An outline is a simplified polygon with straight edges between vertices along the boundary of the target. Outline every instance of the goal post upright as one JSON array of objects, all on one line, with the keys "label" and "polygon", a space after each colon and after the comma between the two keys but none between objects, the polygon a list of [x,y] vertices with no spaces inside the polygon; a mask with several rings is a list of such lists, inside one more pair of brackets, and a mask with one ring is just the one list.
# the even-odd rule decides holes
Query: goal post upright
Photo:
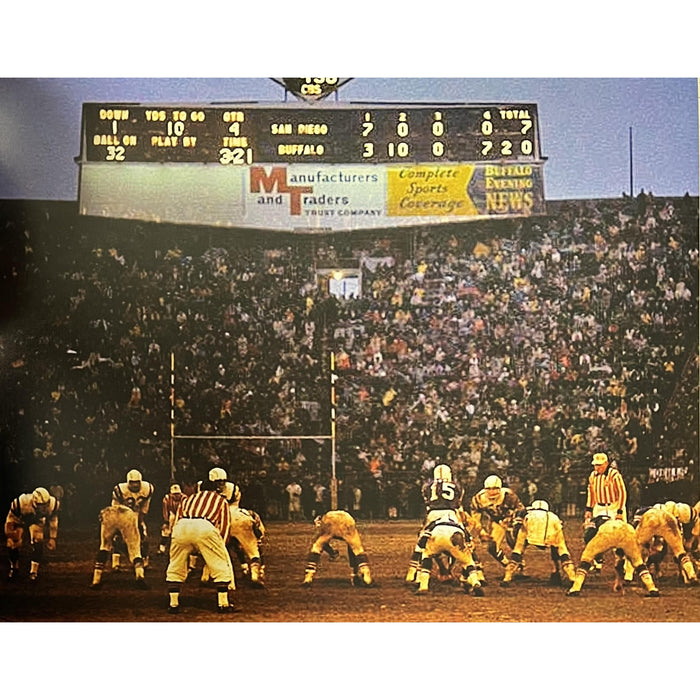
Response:
[{"label": "goal post upright", "polygon": [[330,484],[331,494],[331,509],[336,510],[338,506],[338,485],[336,471],[336,401],[335,382],[336,378],[335,369],[335,354],[332,350],[330,353],[330,390],[331,394],[330,409],[331,451],[331,480]]},{"label": "goal post upright", "polygon": [[170,366],[170,461],[171,481],[175,481],[175,462],[174,458],[175,440],[175,359],[175,355],[173,351],[171,351]]}]

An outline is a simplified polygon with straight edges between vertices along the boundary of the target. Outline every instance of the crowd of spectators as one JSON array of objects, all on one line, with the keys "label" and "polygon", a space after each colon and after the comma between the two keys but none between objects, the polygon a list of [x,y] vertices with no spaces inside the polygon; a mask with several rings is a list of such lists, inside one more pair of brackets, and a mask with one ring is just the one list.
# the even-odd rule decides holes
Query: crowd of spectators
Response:
[{"label": "crowd of spectators", "polygon": [[[1,343],[3,496],[42,483],[62,489],[69,517],[92,519],[115,483],[134,465],[164,493],[173,471],[180,482],[193,484],[216,462],[243,485],[244,501],[269,518],[289,519],[289,484],[300,485],[304,518],[328,506],[330,479],[330,352],[336,359],[338,501],[362,518],[420,518],[420,484],[436,462],[447,461],[471,493],[490,472],[501,475],[526,501],[545,496],[563,516],[580,513],[591,451],[610,452],[642,500],[655,481],[698,486],[698,198],[662,198],[642,193],[637,198],[551,203],[547,217],[472,223],[457,227],[314,237],[237,232],[81,218],[67,207],[35,204],[4,217],[2,281],[14,303],[2,305]],[[341,259],[354,259],[362,277],[362,293],[357,298],[335,299],[317,270],[334,266]]]}]

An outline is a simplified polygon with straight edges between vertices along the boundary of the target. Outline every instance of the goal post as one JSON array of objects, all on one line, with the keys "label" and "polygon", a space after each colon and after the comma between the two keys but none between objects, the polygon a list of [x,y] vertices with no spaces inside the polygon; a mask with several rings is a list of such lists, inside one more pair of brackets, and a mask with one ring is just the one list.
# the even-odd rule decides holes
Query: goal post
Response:
[{"label": "goal post", "polygon": [[336,402],[335,381],[337,377],[335,373],[335,352],[330,352],[330,434],[276,435],[272,434],[262,435],[180,434],[176,433],[175,416],[176,392],[176,376],[175,353],[171,351],[170,364],[170,466],[171,480],[175,480],[175,445],[178,440],[236,441],[285,441],[296,440],[300,441],[309,440],[317,441],[322,440],[329,440],[331,444],[331,476],[330,481],[331,503],[331,509],[335,510],[338,506],[338,486],[336,466]]}]

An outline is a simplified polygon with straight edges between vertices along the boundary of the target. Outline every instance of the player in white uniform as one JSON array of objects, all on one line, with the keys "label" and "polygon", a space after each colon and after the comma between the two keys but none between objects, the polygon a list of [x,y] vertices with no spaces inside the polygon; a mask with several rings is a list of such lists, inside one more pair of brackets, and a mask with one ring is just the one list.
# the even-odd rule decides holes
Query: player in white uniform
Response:
[{"label": "player in white uniform", "polygon": [[126,545],[129,559],[134,568],[136,588],[144,589],[148,587],[145,581],[138,518],[137,514],[127,506],[121,505],[112,505],[101,510],[99,515],[100,529],[100,547],[97,554],[94,567],[91,588],[98,589],[102,587],[102,574],[109,557],[109,553],[118,534]]},{"label": "player in white uniform", "polygon": [[[642,554],[648,566],[654,567],[658,576],[660,563],[664,556],[667,548],[669,548],[679,568],[682,580],[687,585],[696,587],[699,583],[691,557],[686,551],[684,542],[692,541],[693,523],[693,511],[688,504],[669,501],[663,504],[657,504],[651,507],[638,509],[634,516],[633,524],[636,529],[637,540],[642,548]],[[666,545],[659,547],[657,552],[649,554],[656,541],[660,539]]]},{"label": "player in white uniform", "polygon": [[49,536],[46,548],[51,551],[55,550],[58,530],[58,519],[60,507],[60,502],[43,487],[39,487],[29,494],[21,494],[12,501],[5,523],[4,529],[7,540],[7,544],[10,567],[7,580],[12,580],[16,578],[19,568],[19,557],[25,529],[28,529],[32,551],[29,576],[30,580],[37,580],[39,568],[44,559],[44,539],[47,527]]},{"label": "player in white uniform", "polygon": [[[213,483],[217,492],[221,495],[225,497],[229,504],[235,507],[240,507],[241,491],[238,485],[228,480],[225,470],[218,467],[211,469],[208,475],[209,481]],[[202,481],[197,483],[197,491],[201,490]]]},{"label": "player in white uniform", "polygon": [[342,540],[347,544],[348,560],[351,570],[351,583],[356,586],[372,586],[372,579],[367,554],[364,548],[353,517],[345,511],[339,510],[332,510],[321,516],[317,516],[314,521],[317,531],[317,535],[309,551],[303,583],[304,586],[311,586],[319,565],[322,552],[327,544],[333,539]]},{"label": "player in white uniform", "polygon": [[[141,541],[141,551],[144,567],[148,567],[148,534],[145,519],[149,511],[151,501],[154,491],[154,486],[150,482],[144,481],[141,473],[136,469],[131,469],[126,476],[126,481],[118,484],[113,488],[111,506],[123,505],[134,511],[138,517],[138,523]],[[124,552],[125,546],[121,536],[116,536],[112,558],[112,568],[117,571],[120,567],[120,554]]]},{"label": "player in white uniform", "polygon": [[490,475],[485,479],[483,488],[473,496],[470,505],[470,511],[473,516],[480,515],[482,520],[482,528],[481,535],[482,539],[488,542],[487,548],[492,557],[497,560],[505,569],[509,560],[503,550],[503,544],[506,540],[507,531],[511,526],[516,512],[522,511],[524,507],[516,493],[507,487],[503,487],[501,478],[496,475]]},{"label": "player in white uniform", "polygon": [[516,537],[510,560],[506,566],[501,586],[507,588],[522,562],[522,556],[527,544],[542,549],[549,547],[553,569],[550,579],[552,583],[561,583],[559,564],[572,584],[575,578],[575,567],[571,560],[564,536],[562,523],[558,516],[549,510],[549,505],[546,500],[536,500],[523,512],[516,514],[517,523],[514,529]]},{"label": "player in white uniform", "polygon": [[575,579],[571,587],[567,592],[567,596],[579,596],[586,577],[591,568],[596,557],[614,548],[616,558],[615,575],[613,590],[624,593],[625,558],[629,560],[645,588],[647,597],[659,597],[659,592],[647,567],[642,558],[641,549],[636,537],[636,533],[632,525],[621,519],[612,519],[605,515],[601,515],[591,521],[584,531],[584,539],[586,543],[575,575]]}]

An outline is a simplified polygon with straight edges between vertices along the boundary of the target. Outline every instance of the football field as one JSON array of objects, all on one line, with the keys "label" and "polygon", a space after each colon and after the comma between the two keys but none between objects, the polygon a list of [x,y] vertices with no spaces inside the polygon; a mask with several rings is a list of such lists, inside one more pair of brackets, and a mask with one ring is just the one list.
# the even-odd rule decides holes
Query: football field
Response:
[{"label": "football field", "polygon": [[[302,587],[306,557],[314,537],[313,523],[294,523],[268,522],[265,544],[266,588],[254,590],[242,577],[236,561],[237,589],[234,595],[241,612],[222,618],[216,611],[216,590],[194,578],[183,585],[180,615],[167,614],[168,597],[165,580],[166,556],[152,556],[146,575],[150,590],[136,590],[131,569],[116,573],[106,569],[101,590],[90,590],[94,559],[98,546],[97,529],[60,530],[57,550],[50,554],[36,582],[28,581],[28,551],[22,552],[22,571],[18,581],[6,582],[7,560],[4,548],[0,560],[0,621],[39,622],[315,622],[700,622],[700,588],[685,588],[678,580],[676,565],[669,556],[662,565],[662,576],[655,581],[662,594],[658,599],[646,598],[637,578],[622,594],[613,592],[613,553],[607,553],[602,573],[588,575],[580,598],[567,598],[564,587],[549,584],[549,552],[529,547],[525,553],[526,577],[505,590],[498,585],[503,571],[480,543],[476,548],[484,565],[487,583],[483,599],[464,594],[457,585],[431,580],[429,596],[419,597],[403,582],[419,526],[418,521],[358,521],[358,526],[371,566],[374,584],[371,588],[353,588],[344,543],[334,543],[342,556],[332,563],[325,553],[312,587]],[[583,547],[579,520],[565,521],[565,532],[573,560],[577,562]],[[151,551],[157,550],[157,537],[151,541]]]}]

